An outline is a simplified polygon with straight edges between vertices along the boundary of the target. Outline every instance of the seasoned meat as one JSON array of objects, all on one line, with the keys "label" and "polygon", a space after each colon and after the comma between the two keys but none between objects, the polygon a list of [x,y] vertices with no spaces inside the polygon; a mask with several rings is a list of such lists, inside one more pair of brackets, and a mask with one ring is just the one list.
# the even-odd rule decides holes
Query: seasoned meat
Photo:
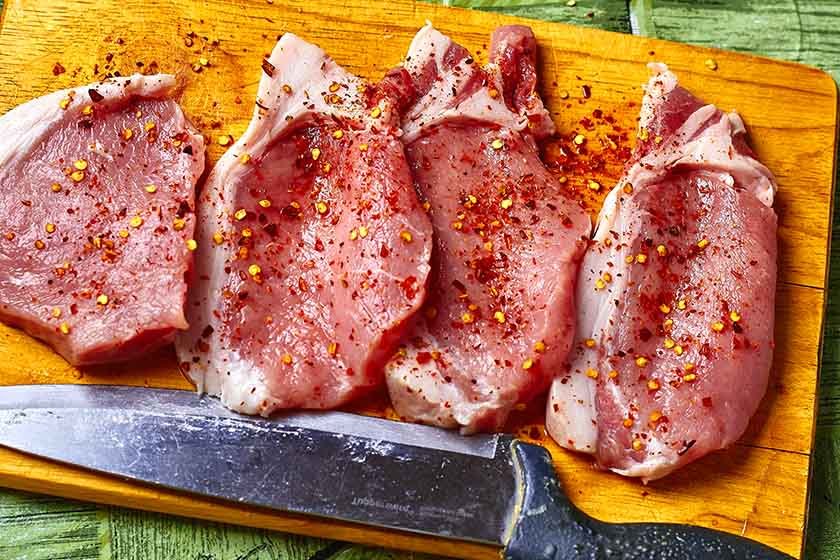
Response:
[{"label": "seasoned meat", "polygon": [[[279,408],[335,408],[384,382],[382,365],[395,352],[397,340],[424,299],[431,249],[431,226],[413,188],[399,133],[393,89],[371,87],[342,69],[320,49],[287,32],[265,62],[254,114],[248,130],[218,162],[199,201],[197,275],[188,310],[191,329],[176,343],[183,366],[202,390],[219,396],[226,405],[238,411],[267,415]],[[395,77],[391,86],[403,86]]]},{"label": "seasoned meat", "polygon": [[648,84],[641,114],[638,146],[625,174],[605,201],[593,240],[582,265],[577,289],[578,325],[571,372],[554,381],[547,412],[548,431],[561,446],[594,454],[600,465],[625,475],[654,480],[714,450],[729,446],[742,434],[765,392],[772,359],[776,266],[776,215],[772,208],[776,187],[772,174],[758,160],[747,145],[745,127],[739,116],[703,103],[677,84],[676,77],[663,65],[651,65],[654,75]]},{"label": "seasoned meat", "polygon": [[500,27],[493,35],[490,65],[482,69],[465,49],[428,25],[413,39],[404,68],[411,75],[418,97],[404,112],[402,128],[416,187],[428,205],[435,232],[432,279],[425,308],[395,359],[387,367],[388,390],[397,413],[408,419],[472,432],[498,429],[514,407],[547,389],[554,375],[560,371],[574,335],[574,282],[591,223],[579,204],[567,198],[559,182],[542,164],[535,140],[553,132],[553,124],[536,91],[536,43],[530,28],[516,26]]},{"label": "seasoned meat", "polygon": [[204,168],[204,142],[170,94],[176,80],[170,75],[135,75],[53,93],[18,106],[0,119],[0,319],[42,339],[74,365],[133,359],[173,339],[176,330],[187,328],[184,311],[187,287],[185,278],[192,261],[190,246],[194,225],[193,212],[195,185]]}]

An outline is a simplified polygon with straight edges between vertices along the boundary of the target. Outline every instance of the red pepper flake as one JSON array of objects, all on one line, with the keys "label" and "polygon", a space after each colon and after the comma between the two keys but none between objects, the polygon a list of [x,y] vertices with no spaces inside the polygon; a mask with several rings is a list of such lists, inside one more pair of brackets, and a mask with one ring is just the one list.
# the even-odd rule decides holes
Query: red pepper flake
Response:
[{"label": "red pepper flake", "polygon": [[276,70],[276,67],[266,59],[263,59],[261,67],[263,71],[269,78],[273,78]]},{"label": "red pepper flake", "polygon": [[62,74],[66,72],[65,68],[60,62],[56,62],[53,67],[52,72],[54,76],[57,76]]},{"label": "red pepper flake", "polygon": [[417,278],[413,276],[409,276],[403,280],[400,285],[407,299],[412,300],[414,299],[416,295],[418,290]]},{"label": "red pepper flake", "polygon": [[424,365],[432,361],[432,356],[430,352],[425,351],[417,352],[416,358],[417,364]]}]

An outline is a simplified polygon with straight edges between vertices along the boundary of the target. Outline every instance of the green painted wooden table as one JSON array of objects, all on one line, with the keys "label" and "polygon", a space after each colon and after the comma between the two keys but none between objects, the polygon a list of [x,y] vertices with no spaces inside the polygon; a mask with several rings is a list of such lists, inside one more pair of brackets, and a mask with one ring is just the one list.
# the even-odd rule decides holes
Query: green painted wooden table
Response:
[{"label": "green painted wooden table", "polygon": [[[53,498],[0,490],[0,560],[295,560],[408,559],[422,556],[359,547],[326,541],[68,501]],[[629,0],[582,0],[575,2],[540,0],[450,0],[449,4],[596,27],[783,58],[817,66],[840,78],[840,0]],[[840,227],[836,227],[840,217],[835,220],[832,261],[815,452],[806,555],[810,559],[840,559]]]}]

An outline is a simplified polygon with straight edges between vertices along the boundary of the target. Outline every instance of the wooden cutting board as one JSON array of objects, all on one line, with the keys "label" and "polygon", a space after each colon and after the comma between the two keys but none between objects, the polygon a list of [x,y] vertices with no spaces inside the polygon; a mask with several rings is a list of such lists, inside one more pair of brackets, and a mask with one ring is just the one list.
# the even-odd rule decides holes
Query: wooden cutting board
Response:
[{"label": "wooden cutting board", "polygon": [[[588,458],[559,450],[544,434],[538,405],[517,414],[509,428],[550,448],[565,490],[584,511],[608,521],[659,521],[691,523],[745,535],[798,556],[802,552],[823,316],[836,146],[837,90],[831,78],[820,71],[795,64],[552,23],[530,21],[540,44],[542,94],[555,115],[566,154],[574,151],[572,139],[578,132],[586,136],[584,155],[560,159],[570,190],[596,212],[602,196],[582,187],[591,178],[610,186],[620,174],[624,148],[631,146],[648,60],[668,62],[685,86],[709,102],[740,111],[750,129],[752,146],[778,179],[779,267],[775,365],[766,397],[742,440],[727,451],[715,453],[649,486],[593,469]],[[182,85],[181,101],[187,113],[212,141],[209,153],[211,165],[224,150],[216,141],[224,134],[240,135],[248,124],[260,74],[260,62],[282,32],[291,31],[322,47],[350,70],[373,80],[399,62],[416,30],[428,19],[483,60],[493,28],[520,20],[495,14],[459,10],[397,0],[381,4],[367,0],[301,1],[186,0],[150,2],[143,0],[93,0],[59,3],[49,0],[11,0],[6,3],[0,31],[0,113],[51,90],[88,83],[108,71],[131,72],[153,68],[177,74]],[[496,549],[245,508],[112,479],[0,449],[0,485],[80,499],[253,526],[468,558],[494,558]],[[16,330],[0,325],[0,384],[51,383],[114,383],[182,388],[191,387],[178,372],[172,348],[126,366],[74,369],[43,345]],[[365,413],[388,414],[384,400],[374,399],[355,408]],[[591,126],[600,111],[615,122]],[[605,139],[608,132],[619,145],[614,150]]]}]

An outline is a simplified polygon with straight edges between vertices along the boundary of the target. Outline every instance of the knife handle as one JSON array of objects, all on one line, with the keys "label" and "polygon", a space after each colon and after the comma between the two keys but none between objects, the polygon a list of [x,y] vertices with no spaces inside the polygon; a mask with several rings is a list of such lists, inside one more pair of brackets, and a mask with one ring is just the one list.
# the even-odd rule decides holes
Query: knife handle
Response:
[{"label": "knife handle", "polygon": [[668,560],[675,559],[714,560],[791,560],[790,556],[747,538],[699,527],[675,524],[645,523],[612,524],[599,521],[587,515],[574,506],[562,490],[556,476],[549,453],[543,447],[514,440],[511,444],[511,453],[517,474],[518,502],[514,515],[513,526],[509,528],[504,555],[505,560],[620,559]]}]

